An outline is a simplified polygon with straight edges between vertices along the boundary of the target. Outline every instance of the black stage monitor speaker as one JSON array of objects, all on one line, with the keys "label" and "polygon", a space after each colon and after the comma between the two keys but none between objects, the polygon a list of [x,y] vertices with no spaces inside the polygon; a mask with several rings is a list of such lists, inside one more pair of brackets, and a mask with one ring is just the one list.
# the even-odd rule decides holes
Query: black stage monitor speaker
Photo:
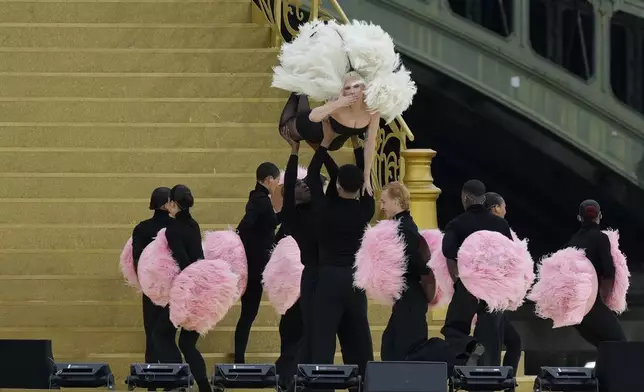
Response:
[{"label": "black stage monitor speaker", "polygon": [[535,380],[533,391],[538,392],[546,392],[555,391],[559,392],[574,391],[597,391],[597,381],[594,374],[594,369],[590,368],[572,367],[551,367],[544,366],[540,370]]},{"label": "black stage monitor speaker", "polygon": [[279,379],[276,373],[276,368],[274,364],[216,364],[214,368],[214,373],[212,379],[212,384],[215,390],[223,390],[227,388],[242,389],[249,389],[278,388],[278,383]]},{"label": "black stage monitor speaker", "polygon": [[299,387],[314,389],[346,389],[358,387],[359,390],[361,383],[361,377],[359,373],[358,365],[307,364],[299,364],[297,372],[294,378],[295,382],[295,390]]},{"label": "black stage monitor speaker", "polygon": [[599,392],[611,392],[638,391],[644,390],[644,383],[643,379],[644,375],[644,342],[604,342],[599,345],[598,350],[598,356],[596,361],[595,372],[599,385]]},{"label": "black stage monitor speaker", "polygon": [[114,381],[114,377],[109,365],[105,363],[56,363],[54,367],[53,372],[50,379],[51,389],[57,389],[61,387],[74,388],[91,388],[106,387],[111,390],[115,389]]},{"label": "black stage monitor speaker", "polygon": [[513,375],[514,373],[512,366],[455,366],[452,377],[450,379],[450,391],[456,391],[460,390],[467,391],[501,391],[514,392],[516,388],[516,380]]},{"label": "black stage monitor speaker", "polygon": [[54,365],[51,340],[0,340],[0,388],[27,389],[49,389],[50,377],[52,373]]},{"label": "black stage monitor speaker", "polygon": [[170,390],[183,388],[190,389],[194,382],[194,379],[187,364],[183,363],[171,364],[149,363],[134,363],[130,365],[130,375],[126,377],[125,383],[130,391],[138,387],[159,389],[162,388]]},{"label": "black stage monitor speaker", "polygon": [[447,392],[448,378],[448,371],[446,363],[438,362],[368,362],[366,366],[364,385],[364,392]]}]

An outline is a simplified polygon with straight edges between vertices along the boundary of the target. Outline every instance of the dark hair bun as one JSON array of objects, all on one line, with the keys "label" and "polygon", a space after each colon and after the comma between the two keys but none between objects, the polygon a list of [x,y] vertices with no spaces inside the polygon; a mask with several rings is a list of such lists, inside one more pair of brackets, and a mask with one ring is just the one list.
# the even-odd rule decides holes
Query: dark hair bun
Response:
[{"label": "dark hair bun", "polygon": [[183,210],[193,207],[194,203],[194,198],[190,190],[187,186],[183,185],[176,185],[171,189],[170,196],[170,200],[176,202],[179,207]]}]

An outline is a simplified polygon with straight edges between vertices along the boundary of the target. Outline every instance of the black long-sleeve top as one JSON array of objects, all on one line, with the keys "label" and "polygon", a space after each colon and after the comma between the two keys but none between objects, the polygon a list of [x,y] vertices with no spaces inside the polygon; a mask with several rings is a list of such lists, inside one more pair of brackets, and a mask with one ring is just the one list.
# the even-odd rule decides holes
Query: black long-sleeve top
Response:
[{"label": "black long-sleeve top", "polygon": [[325,195],[320,177],[321,166],[329,154],[327,148],[319,146],[308,168],[307,178],[311,192],[312,203],[316,221],[315,232],[319,245],[319,265],[344,266],[352,266],[354,262],[356,253],[360,246],[362,237],[366,226],[373,216],[375,209],[375,200],[367,192],[358,199],[344,199],[339,196],[336,188],[337,174],[329,173],[330,181]]},{"label": "black long-sleeve top", "polygon": [[426,242],[419,232],[418,228],[408,210],[396,214],[393,218],[399,221],[399,232],[402,236],[405,244],[405,255],[407,260],[406,271],[404,276],[408,283],[413,282],[418,282],[423,275],[429,275],[429,269],[427,265],[429,257],[429,250]]},{"label": "black long-sleeve top", "polygon": [[574,247],[585,251],[586,256],[595,268],[599,279],[613,279],[615,275],[615,269],[611,251],[610,243],[607,235],[601,232],[599,226],[595,223],[588,223],[583,225],[581,229],[571,237],[566,247]]},{"label": "black long-sleeve top", "polygon": [[[312,203],[295,204],[295,187],[297,179],[298,155],[292,154],[289,158],[286,169],[284,183],[284,196],[282,209],[280,215],[282,226],[278,234],[287,235],[292,235],[300,249],[301,259],[302,265],[318,265],[319,251],[318,240],[315,228],[317,224]],[[330,177],[337,178],[339,168],[327,153],[324,159],[324,164],[326,167]],[[364,167],[364,158],[363,147],[353,149],[358,167]]]},{"label": "black long-sleeve top", "polygon": [[247,258],[249,275],[249,280],[256,280],[260,279],[264,269],[269,260],[272,249],[274,245],[275,235],[275,230],[279,223],[279,219],[272,205],[268,189],[261,184],[257,183],[254,189],[249,194],[249,198],[245,210],[245,214],[238,225],[237,230],[244,245]]},{"label": "black long-sleeve top", "polygon": [[167,241],[173,257],[179,266],[181,271],[193,263],[204,258],[201,233],[199,225],[192,217],[188,210],[184,210],[177,213],[174,220],[168,226],[166,232]]},{"label": "black long-sleeve top", "polygon": [[475,232],[484,230],[488,231],[499,232],[512,240],[511,230],[506,220],[491,213],[482,205],[477,204],[468,207],[464,212],[449,222],[445,229],[444,236],[442,242],[442,250],[445,258],[457,261],[457,254],[459,249],[463,242],[467,237]]},{"label": "black long-sleeve top", "polygon": [[139,259],[143,251],[154,239],[159,231],[167,226],[171,219],[167,211],[159,210],[155,210],[152,218],[140,222],[134,229],[132,235],[132,246],[134,266],[136,272]]}]

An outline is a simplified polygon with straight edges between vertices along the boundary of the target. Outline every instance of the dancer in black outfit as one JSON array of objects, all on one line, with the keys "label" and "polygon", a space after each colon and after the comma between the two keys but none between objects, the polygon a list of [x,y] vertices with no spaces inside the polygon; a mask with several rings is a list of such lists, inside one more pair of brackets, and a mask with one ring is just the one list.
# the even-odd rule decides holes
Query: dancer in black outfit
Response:
[{"label": "dancer in black outfit", "polygon": [[241,313],[235,331],[235,344],[234,363],[245,363],[245,354],[252,324],[256,317],[258,312],[263,292],[261,281],[263,271],[270,258],[271,251],[275,241],[275,230],[279,223],[279,219],[274,209],[269,195],[275,191],[279,182],[280,172],[276,165],[267,161],[259,165],[256,171],[256,178],[257,182],[255,188],[250,192],[245,214],[238,226],[237,230],[244,245],[248,264],[248,281],[246,290],[241,299]]},{"label": "dancer in black outfit", "polygon": [[454,219],[446,226],[442,244],[442,250],[454,281],[454,294],[447,311],[445,323],[441,331],[449,343],[462,341],[465,337],[469,336],[474,315],[478,315],[474,338],[486,348],[480,365],[499,366],[501,363],[501,356],[504,330],[502,326],[503,312],[488,313],[485,301],[480,300],[469,293],[458,277],[457,258],[458,250],[465,239],[470,235],[475,232],[484,230],[498,232],[512,240],[510,227],[505,220],[490,213],[484,206],[486,189],[484,184],[477,180],[469,180],[463,185],[461,197],[465,212]]},{"label": "dancer in black outfit", "polygon": [[565,247],[574,247],[585,251],[586,256],[596,270],[599,281],[599,288],[597,298],[593,306],[581,323],[575,326],[582,337],[596,348],[601,342],[610,341],[627,341],[617,317],[605,304],[602,298],[606,298],[612,291],[615,274],[615,267],[612,258],[608,236],[601,232],[599,225],[602,217],[600,206],[595,200],[585,200],[579,207],[578,219],[581,223],[581,229],[574,235]]},{"label": "dancer in black outfit", "polygon": [[[143,251],[154,239],[159,231],[167,226],[170,220],[168,208],[170,189],[166,187],[159,187],[152,192],[149,209],[154,211],[152,218],[140,222],[134,229],[132,235],[132,247],[134,267],[135,271],[137,270],[138,262]],[[153,334],[154,327],[159,315],[163,308],[154,304],[145,294],[142,294],[142,307],[144,328],[146,339],[145,363],[156,363],[158,359],[154,349]]]},{"label": "dancer in black outfit", "polygon": [[399,220],[399,232],[404,240],[405,246],[406,271],[404,275],[404,283],[406,288],[401,297],[394,303],[389,321],[382,337],[381,352],[381,360],[386,361],[404,361],[412,351],[428,340],[428,328],[426,316],[428,309],[428,298],[426,294],[426,286],[432,286],[431,291],[434,283],[430,276],[430,271],[427,265],[429,258],[429,249],[410,213],[410,194],[406,187],[398,182],[391,182],[384,187],[381,194],[381,207],[387,218]]},{"label": "dancer in black outfit", "polygon": [[337,177],[332,175],[325,195],[319,176],[322,164],[327,159],[327,148],[333,139],[333,133],[329,124],[324,123],[324,138],[309,166],[307,175],[316,222],[315,228],[319,246],[319,261],[318,282],[314,293],[312,323],[312,363],[330,364],[334,362],[336,334],[344,335],[342,346],[345,363],[358,365],[363,376],[367,361],[373,360],[373,349],[367,313],[367,299],[365,293],[353,287],[353,264],[366,226],[373,216],[375,208],[375,200],[367,191],[360,197],[363,181],[362,169],[355,165],[344,165],[339,168]]},{"label": "dancer in black outfit", "polygon": [[[176,218],[168,226],[166,232],[167,241],[173,257],[182,270],[198,260],[204,259],[204,255],[201,242],[201,233],[199,225],[192,217],[189,210],[194,205],[194,199],[189,188],[183,185],[176,185],[170,192],[169,212]],[[178,347],[175,342],[176,330],[169,317],[169,307],[165,307],[158,321],[154,331],[154,341],[161,363],[181,363],[183,355],[199,388],[200,392],[211,392],[211,388],[207,378],[207,374],[205,362],[201,354],[196,347],[199,334],[194,331],[181,330]]]},{"label": "dancer in black outfit", "polygon": [[[515,370],[515,374],[517,374],[521,356],[522,348],[521,338],[517,331],[511,323],[507,315],[504,315],[502,320],[503,334],[503,343],[506,349],[503,359],[503,366],[511,366]],[[499,194],[492,192],[487,192],[485,195],[485,208],[493,214],[502,218],[505,218],[507,210],[505,201]]]},{"label": "dancer in black outfit", "polygon": [[[319,248],[314,229],[316,223],[311,202],[311,192],[308,182],[308,177],[302,180],[297,180],[298,158],[300,142],[292,141],[287,132],[281,131],[282,137],[291,145],[291,152],[285,174],[283,191],[284,195],[282,209],[280,213],[281,225],[278,235],[292,235],[299,247],[301,261],[304,266],[302,274],[300,289],[300,300],[280,319],[280,333],[282,344],[281,356],[278,360],[278,371],[281,376],[280,380],[289,383],[298,363],[310,363],[311,329],[312,299],[317,279]],[[363,161],[364,153],[357,137],[351,137],[355,157],[359,167],[363,167]],[[299,313],[303,328],[302,335],[296,346],[297,352],[296,359],[290,356],[294,353],[289,349],[295,341],[297,329],[299,325],[295,320]],[[325,164],[330,175],[337,178],[339,168],[327,153]],[[320,182],[324,184],[327,179],[320,174]],[[344,335],[340,333],[339,340],[344,341]]]}]

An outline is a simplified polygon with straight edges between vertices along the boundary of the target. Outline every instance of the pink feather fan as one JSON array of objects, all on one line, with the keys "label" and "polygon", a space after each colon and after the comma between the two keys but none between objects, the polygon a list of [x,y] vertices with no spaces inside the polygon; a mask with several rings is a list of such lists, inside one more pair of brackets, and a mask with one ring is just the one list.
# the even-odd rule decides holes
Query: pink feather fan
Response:
[{"label": "pink feather fan", "polygon": [[459,276],[464,285],[471,294],[487,303],[489,312],[498,311],[515,310],[521,305],[532,282],[529,278],[534,264],[530,256],[521,245],[509,239],[500,233],[488,231],[478,231],[467,237],[461,246],[457,255]]},{"label": "pink feather fan", "polygon": [[364,290],[369,297],[382,304],[391,305],[400,298],[405,288],[403,275],[406,269],[405,241],[399,233],[399,220],[383,220],[374,226],[367,228],[363,236],[361,247],[357,252],[354,267],[354,286]]},{"label": "pink feather fan", "polygon": [[535,312],[539,317],[553,320],[553,328],[577,325],[590,310],[594,304],[597,294],[597,276],[594,267],[586,257],[584,251],[576,248],[569,247],[558,251],[542,260],[539,268],[537,281],[527,298],[535,303]]},{"label": "pink feather fan", "polygon": [[[307,175],[307,169],[301,166],[298,166],[297,171],[297,179],[304,179]],[[280,173],[279,185],[283,185],[284,184],[285,174],[285,170],[282,170]]]},{"label": "pink feather fan", "polygon": [[120,270],[125,280],[128,285],[134,288],[138,291],[141,291],[141,287],[139,281],[134,265],[132,243],[132,238],[130,237],[126,243],[120,255]]},{"label": "pink feather fan", "polygon": [[434,274],[436,282],[436,289],[433,301],[429,304],[430,308],[441,307],[450,303],[454,291],[453,282],[447,265],[447,261],[442,252],[442,245],[443,233],[436,229],[422,230],[421,234],[425,239],[429,247],[432,256],[428,262],[428,266]]},{"label": "pink feather fan", "polygon": [[197,332],[203,336],[213,328],[227,313],[234,304],[238,293],[238,275],[232,272],[230,265],[222,260],[200,260],[186,267],[175,279],[170,292],[170,320],[177,327]]},{"label": "pink feather fan", "polygon": [[619,314],[623,313],[627,307],[626,297],[630,283],[629,279],[631,275],[627,264],[627,260],[625,256],[619,249],[619,232],[616,230],[607,230],[602,232],[607,235],[611,246],[611,254],[615,269],[615,276],[612,291],[607,298],[603,298],[604,301],[608,308]]},{"label": "pink feather fan", "polygon": [[246,290],[248,274],[248,266],[244,246],[238,234],[232,229],[227,230],[213,231],[205,232],[202,245],[204,250],[204,257],[208,260],[219,260],[230,265],[230,270],[238,276],[238,293],[235,298],[236,302]]},{"label": "pink feather fan", "polygon": [[278,314],[283,315],[296,303],[300,295],[300,286],[303,267],[300,257],[300,250],[295,240],[290,235],[280,240],[273,250],[270,259],[265,268],[263,274],[263,286],[270,302],[276,310]]},{"label": "pink feather fan", "polygon": [[138,274],[139,280],[143,293],[150,298],[152,302],[159,306],[166,307],[170,300],[170,291],[175,277],[179,274],[180,270],[179,266],[173,258],[166,237],[166,229],[164,228],[158,232],[156,237],[143,251],[138,264]]}]

